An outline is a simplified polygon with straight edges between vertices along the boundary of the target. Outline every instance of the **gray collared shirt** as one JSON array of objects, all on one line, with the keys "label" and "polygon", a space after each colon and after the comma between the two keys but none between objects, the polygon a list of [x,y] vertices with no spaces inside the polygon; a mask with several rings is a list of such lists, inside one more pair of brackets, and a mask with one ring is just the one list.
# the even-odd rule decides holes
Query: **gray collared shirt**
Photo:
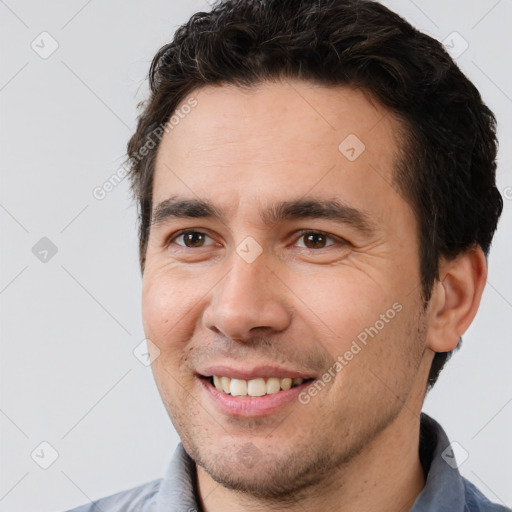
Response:
[{"label": "gray collared shirt", "polygon": [[[461,476],[454,462],[453,453],[449,447],[450,443],[442,427],[425,413],[421,415],[420,458],[427,477],[425,486],[408,512],[511,512],[512,510],[504,506],[492,503],[471,483]],[[134,488],[120,492],[73,509],[66,512],[202,512],[197,499],[195,463],[185,451],[183,446],[180,442],[172,457],[164,478],[155,480]]]}]

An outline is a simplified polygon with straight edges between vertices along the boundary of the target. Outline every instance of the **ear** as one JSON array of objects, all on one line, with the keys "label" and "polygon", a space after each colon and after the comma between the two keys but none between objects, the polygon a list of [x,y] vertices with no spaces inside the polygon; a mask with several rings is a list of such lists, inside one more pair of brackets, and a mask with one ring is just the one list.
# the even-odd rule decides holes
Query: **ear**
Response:
[{"label": "ear", "polygon": [[427,347],[436,352],[446,352],[455,349],[462,335],[467,329],[473,320],[478,309],[487,277],[487,263],[481,247],[475,246],[451,260],[441,259],[440,264],[439,280],[435,281],[432,297],[430,302],[429,325],[427,340]]}]

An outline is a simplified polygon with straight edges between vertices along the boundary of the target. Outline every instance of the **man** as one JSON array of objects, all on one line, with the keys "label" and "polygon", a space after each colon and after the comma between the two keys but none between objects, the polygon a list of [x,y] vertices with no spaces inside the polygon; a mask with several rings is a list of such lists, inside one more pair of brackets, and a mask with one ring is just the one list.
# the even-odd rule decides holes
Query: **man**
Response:
[{"label": "man", "polygon": [[78,508],[74,511],[255,511],[264,510],[381,511],[499,511],[508,509],[492,503],[457,471],[449,441],[440,425],[421,412],[424,397],[477,312],[487,273],[486,257],[503,205],[495,185],[496,153],[495,120],[475,89],[439,44],[376,2],[349,0],[229,0],[191,18],[155,56],[150,71],[151,94],[128,146],[132,185],[140,212],[140,259],[143,278],[143,318],[156,384],[181,441],[164,478]]}]

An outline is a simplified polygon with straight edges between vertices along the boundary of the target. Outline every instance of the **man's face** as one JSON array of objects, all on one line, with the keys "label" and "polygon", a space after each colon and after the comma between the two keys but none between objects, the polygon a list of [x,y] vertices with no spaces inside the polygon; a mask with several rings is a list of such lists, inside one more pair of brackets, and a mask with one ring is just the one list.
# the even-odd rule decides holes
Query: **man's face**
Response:
[{"label": "man's face", "polygon": [[[328,88],[297,82],[265,84],[246,91],[227,86],[202,88],[192,95],[198,103],[163,137],[157,158],[153,191],[153,212],[159,211],[159,221],[151,225],[143,283],[143,317],[146,336],[161,350],[152,366],[158,389],[187,451],[214,479],[227,487],[275,496],[328,477],[339,464],[348,461],[395,422],[415,420],[410,404],[423,394],[427,374],[417,371],[424,359],[425,325],[420,297],[417,228],[412,210],[391,183],[397,150],[397,121],[359,91],[346,88]],[[257,380],[248,387],[261,397],[233,396],[215,389],[211,376]],[[287,388],[286,377],[313,379],[293,388],[274,393],[276,382]],[[245,381],[231,383],[231,393],[245,392]],[[181,202],[196,201],[208,203],[209,209]]]}]

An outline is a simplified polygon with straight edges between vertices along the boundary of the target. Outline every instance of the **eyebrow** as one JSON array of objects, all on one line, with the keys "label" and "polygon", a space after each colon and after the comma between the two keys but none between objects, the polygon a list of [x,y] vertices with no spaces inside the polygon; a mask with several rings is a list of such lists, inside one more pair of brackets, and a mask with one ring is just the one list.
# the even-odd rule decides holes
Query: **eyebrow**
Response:
[{"label": "eyebrow", "polygon": [[[262,212],[263,223],[271,225],[281,222],[300,219],[328,219],[350,226],[367,235],[372,235],[378,229],[365,212],[350,206],[335,198],[327,199],[299,198],[295,200],[285,201],[274,204]],[[181,199],[175,195],[157,204],[153,212],[151,225],[157,227],[172,218],[207,218],[218,219],[225,223],[227,222],[226,214],[210,202],[202,199]]]}]

